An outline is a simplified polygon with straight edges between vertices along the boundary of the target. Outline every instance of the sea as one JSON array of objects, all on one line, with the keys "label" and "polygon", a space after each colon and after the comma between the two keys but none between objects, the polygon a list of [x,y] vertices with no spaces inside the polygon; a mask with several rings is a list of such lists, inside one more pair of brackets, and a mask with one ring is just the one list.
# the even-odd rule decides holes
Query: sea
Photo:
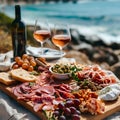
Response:
[{"label": "sea", "polygon": [[[105,43],[110,44],[112,43],[110,42],[120,43],[120,0],[80,0],[76,3],[70,2],[66,3],[60,2],[57,3],[53,2],[46,3],[28,4],[21,4],[21,9],[22,19],[26,24],[30,24],[34,25],[34,23],[36,19],[47,20],[51,26],[55,23],[58,22],[62,23],[66,23],[68,24],[70,28],[76,29],[80,32],[78,33],[85,35],[89,37],[94,36],[103,39]],[[14,6],[15,5],[2,5],[1,3],[0,7],[0,11],[4,12],[4,13],[13,18],[15,17]]]}]

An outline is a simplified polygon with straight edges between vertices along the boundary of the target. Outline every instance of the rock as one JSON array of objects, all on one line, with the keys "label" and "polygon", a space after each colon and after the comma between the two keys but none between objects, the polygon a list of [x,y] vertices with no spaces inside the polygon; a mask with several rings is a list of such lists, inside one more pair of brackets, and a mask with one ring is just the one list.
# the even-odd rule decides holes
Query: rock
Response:
[{"label": "rock", "polygon": [[93,49],[93,47],[89,44],[82,42],[78,45],[71,45],[71,48],[74,50],[80,50],[89,49]]},{"label": "rock", "polygon": [[114,50],[114,52],[118,57],[120,62],[120,49],[118,50]]},{"label": "rock", "polygon": [[99,62],[90,61],[88,57],[83,53],[79,51],[72,50],[68,52],[67,53],[65,57],[70,58],[75,58],[76,62],[80,64],[89,64],[87,65],[92,64],[99,64],[102,69],[110,70],[110,67],[108,63],[104,62],[98,63]]},{"label": "rock", "polygon": [[111,43],[108,47],[115,50],[118,49],[120,49],[120,44],[116,43]]},{"label": "rock", "polygon": [[115,65],[111,66],[111,70],[120,80],[120,62],[116,63]]},{"label": "rock", "polygon": [[72,41],[70,42],[74,45],[79,45],[80,43],[80,35],[77,29],[72,29],[70,30],[71,34],[71,37]]},{"label": "rock", "polygon": [[[76,50],[86,54],[89,59],[90,60],[97,63],[101,63],[105,62],[109,65],[111,66],[115,64],[119,61],[119,59],[118,55],[115,54],[113,50],[116,48],[116,50],[119,46],[119,44],[112,43],[108,45],[108,44],[103,41],[105,40],[103,40],[97,36],[93,35],[93,36],[88,35],[84,36],[86,35],[81,35],[78,30],[74,29],[71,29],[72,39],[72,41],[70,45],[69,46],[69,50],[74,49],[72,50]],[[109,47],[110,45],[111,47],[111,48]]]},{"label": "rock", "polygon": [[100,47],[95,47],[92,49],[88,48],[79,50],[83,52],[88,56],[88,57],[90,60],[95,62],[100,63],[105,62],[109,64],[110,66],[118,62],[119,60],[118,56],[114,53],[115,52],[106,48]]},{"label": "rock", "polygon": [[[81,41],[91,45],[94,47],[98,46],[99,48],[100,46],[110,48],[116,50],[114,49],[119,49],[120,48],[120,44],[116,43],[118,42],[114,42],[110,41],[112,42],[108,42],[104,39],[105,38],[94,34],[93,35],[85,34],[80,33],[79,30],[75,29],[76,28],[71,28],[71,33],[72,43],[73,45],[77,45],[81,43]],[[111,39],[110,37],[109,39]]]},{"label": "rock", "polygon": [[85,40],[83,41],[85,41],[93,46],[102,46],[106,47],[107,46],[102,39],[95,35],[90,35],[92,36],[84,36]]},{"label": "rock", "polygon": [[70,50],[72,51],[68,51],[65,57],[70,58],[75,58],[76,62],[80,64],[92,64],[92,63],[84,53],[78,51]]}]

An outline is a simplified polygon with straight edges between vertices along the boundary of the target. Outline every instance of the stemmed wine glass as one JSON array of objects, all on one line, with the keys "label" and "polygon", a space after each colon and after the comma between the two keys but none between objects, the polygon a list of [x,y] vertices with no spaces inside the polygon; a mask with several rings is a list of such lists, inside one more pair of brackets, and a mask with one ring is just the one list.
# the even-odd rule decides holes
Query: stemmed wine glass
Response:
[{"label": "stemmed wine glass", "polygon": [[59,46],[59,48],[62,56],[63,52],[62,50],[63,48],[64,47],[71,41],[71,37],[69,28],[67,24],[55,24],[53,30],[52,40],[53,44],[57,46],[58,48]]},{"label": "stemmed wine glass", "polygon": [[44,52],[43,49],[43,43],[47,41],[50,37],[51,35],[50,28],[47,21],[42,21],[38,19],[35,21],[35,27],[34,31],[33,36],[36,41],[40,42],[41,46],[41,54],[42,56]]}]

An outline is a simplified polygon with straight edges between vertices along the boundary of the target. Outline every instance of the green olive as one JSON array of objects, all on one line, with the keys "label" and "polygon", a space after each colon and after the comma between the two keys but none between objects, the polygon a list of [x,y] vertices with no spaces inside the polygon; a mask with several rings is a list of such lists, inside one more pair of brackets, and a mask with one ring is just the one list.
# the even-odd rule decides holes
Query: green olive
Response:
[{"label": "green olive", "polygon": [[59,64],[55,64],[52,68],[52,71],[56,73],[61,73],[62,74],[71,72],[70,71],[70,65]]}]

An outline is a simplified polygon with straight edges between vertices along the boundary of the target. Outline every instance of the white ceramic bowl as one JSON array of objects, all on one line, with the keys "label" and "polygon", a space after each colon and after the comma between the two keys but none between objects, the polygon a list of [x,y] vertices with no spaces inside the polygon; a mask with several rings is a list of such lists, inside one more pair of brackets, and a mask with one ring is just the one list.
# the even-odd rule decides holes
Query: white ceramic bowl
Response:
[{"label": "white ceramic bowl", "polygon": [[52,71],[52,65],[49,69],[49,70],[52,74],[55,79],[62,80],[66,80],[70,79],[71,73],[56,73]]}]

